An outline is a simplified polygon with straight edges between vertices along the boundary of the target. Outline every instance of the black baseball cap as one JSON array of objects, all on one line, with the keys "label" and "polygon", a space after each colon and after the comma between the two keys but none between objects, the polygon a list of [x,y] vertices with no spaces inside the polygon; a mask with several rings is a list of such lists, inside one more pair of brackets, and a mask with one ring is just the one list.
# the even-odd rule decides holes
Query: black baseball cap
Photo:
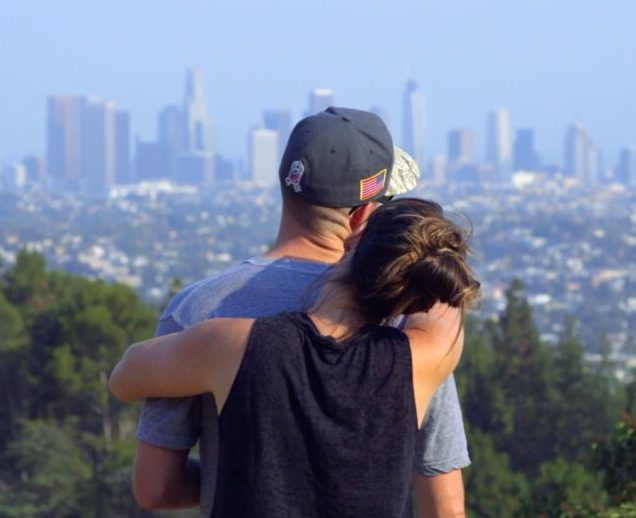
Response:
[{"label": "black baseball cap", "polygon": [[390,133],[380,117],[370,112],[347,108],[330,107],[324,111],[301,120],[294,128],[290,136],[280,165],[279,174],[282,188],[315,204],[330,207],[353,207],[412,190],[417,183],[420,173],[416,163],[407,153],[394,146]]}]

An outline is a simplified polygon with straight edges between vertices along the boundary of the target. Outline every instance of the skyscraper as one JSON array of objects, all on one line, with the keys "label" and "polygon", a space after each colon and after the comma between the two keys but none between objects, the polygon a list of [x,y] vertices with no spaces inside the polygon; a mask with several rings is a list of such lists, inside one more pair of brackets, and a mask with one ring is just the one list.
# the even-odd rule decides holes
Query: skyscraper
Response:
[{"label": "skyscraper", "polygon": [[[187,70],[185,94],[181,112],[181,125],[179,133],[181,141],[181,147],[177,158],[175,179],[178,183],[187,184],[199,184],[208,185],[214,181],[214,166],[215,142],[213,121],[207,115],[205,97],[201,72],[197,69]],[[164,148],[162,153],[170,155],[169,151]]]},{"label": "skyscraper", "polygon": [[249,144],[250,173],[252,180],[269,184],[274,183],[278,177],[278,140],[279,136],[276,131],[264,128],[255,128],[250,131]]},{"label": "skyscraper", "polygon": [[280,163],[291,131],[291,113],[286,110],[268,110],[264,112],[264,120],[265,128],[276,131],[278,134],[278,150],[277,163]]},{"label": "skyscraper", "polygon": [[501,109],[496,109],[488,112],[486,147],[486,157],[487,161],[494,166],[499,176],[500,180],[507,180],[510,168],[511,152],[510,118],[508,111]]},{"label": "skyscraper", "polygon": [[94,98],[87,98],[83,104],[81,124],[82,130],[81,145],[81,175],[80,188],[86,192],[96,195],[104,194],[114,184],[116,176],[116,111],[114,103],[100,101]]},{"label": "skyscraper", "polygon": [[27,175],[27,181],[30,185],[45,186],[46,182],[46,173],[44,161],[40,157],[33,155],[29,155],[23,158],[22,163],[24,165]]},{"label": "skyscraper", "polygon": [[182,151],[186,153],[193,151],[214,151],[214,144],[213,123],[207,116],[205,96],[201,71],[197,69],[192,69],[187,71],[186,76],[186,85],[182,110],[182,127],[181,131],[182,145]]},{"label": "skyscraper", "polygon": [[157,120],[157,136],[160,150],[158,151],[166,162],[166,166],[162,169],[162,173],[166,178],[175,179],[177,175],[177,166],[179,154],[181,153],[181,113],[177,105],[168,105],[159,112]]},{"label": "skyscraper", "polygon": [[449,132],[447,141],[448,151],[448,163],[449,167],[454,167],[467,165],[475,162],[475,140],[473,130],[465,129],[456,129]]},{"label": "skyscraper", "polygon": [[51,96],[48,100],[47,131],[47,160],[50,186],[55,190],[63,190],[80,191],[98,195],[103,194],[116,182],[130,181],[129,164],[129,115],[126,111],[117,110],[114,103],[102,101],[94,97],[68,96]]},{"label": "skyscraper", "polygon": [[403,124],[402,145],[407,152],[415,159],[421,169],[424,170],[426,158],[425,111],[425,100],[423,92],[419,90],[415,81],[409,80],[406,84],[403,96]]},{"label": "skyscraper", "polygon": [[132,177],[130,163],[130,117],[129,112],[117,109],[116,114],[115,143],[115,183],[120,184],[132,183]]},{"label": "skyscraper", "polygon": [[636,186],[636,146],[629,146],[622,149],[620,153],[618,166],[616,167],[615,180],[625,185]]},{"label": "skyscraper", "polygon": [[335,92],[333,89],[325,88],[318,88],[309,93],[309,110],[308,115],[313,115],[328,108],[329,107],[334,105],[335,101]]},{"label": "skyscraper", "polygon": [[585,177],[585,169],[587,158],[587,135],[583,127],[578,123],[570,126],[566,129],[564,152],[564,173],[569,176],[573,176],[579,178]]},{"label": "skyscraper", "polygon": [[527,128],[517,129],[515,136],[513,159],[513,171],[536,171],[539,167],[539,158],[535,146],[535,133],[533,129]]},{"label": "skyscraper", "polygon": [[80,127],[82,99],[77,96],[50,96],[47,102],[47,156],[48,172],[53,190],[77,189],[80,176]]},{"label": "skyscraper", "polygon": [[564,173],[569,176],[573,176],[579,179],[579,181],[585,184],[593,184],[598,182],[600,178],[600,153],[594,145],[588,135],[585,129],[578,122],[568,127],[565,134],[564,157]]}]

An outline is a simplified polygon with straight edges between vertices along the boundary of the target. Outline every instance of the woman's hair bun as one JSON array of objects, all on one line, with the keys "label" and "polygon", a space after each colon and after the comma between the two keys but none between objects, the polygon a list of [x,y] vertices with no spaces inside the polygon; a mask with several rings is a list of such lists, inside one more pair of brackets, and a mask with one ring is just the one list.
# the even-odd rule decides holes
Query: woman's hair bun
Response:
[{"label": "woman's hair bun", "polygon": [[470,250],[467,233],[461,227],[445,216],[443,209],[435,202],[412,198],[403,198],[388,203],[378,208],[370,217],[361,238],[353,252],[348,270],[343,279],[352,288],[365,316],[374,321],[381,321],[398,315],[428,310],[438,301],[464,309],[479,297],[479,284],[467,260]]}]

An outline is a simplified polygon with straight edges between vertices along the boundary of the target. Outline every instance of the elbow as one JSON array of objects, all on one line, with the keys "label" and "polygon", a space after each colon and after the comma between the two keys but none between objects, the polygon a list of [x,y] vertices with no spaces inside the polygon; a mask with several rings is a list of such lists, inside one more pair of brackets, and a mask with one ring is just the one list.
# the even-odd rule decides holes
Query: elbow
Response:
[{"label": "elbow", "polygon": [[108,387],[111,393],[119,400],[125,402],[132,402],[137,399],[129,388],[121,372],[119,363],[114,369],[109,378],[108,383]]},{"label": "elbow", "polygon": [[164,509],[168,508],[167,503],[167,494],[162,488],[154,487],[147,485],[139,484],[135,481],[133,484],[133,495],[138,506],[145,510],[150,511]]},{"label": "elbow", "polygon": [[132,490],[134,498],[138,506],[145,510],[151,511],[170,508],[169,503],[169,478],[165,477],[161,477],[162,469],[156,469],[151,476],[144,476],[147,472],[143,463],[143,457],[140,462],[139,451],[138,456],[134,466],[132,482]]}]

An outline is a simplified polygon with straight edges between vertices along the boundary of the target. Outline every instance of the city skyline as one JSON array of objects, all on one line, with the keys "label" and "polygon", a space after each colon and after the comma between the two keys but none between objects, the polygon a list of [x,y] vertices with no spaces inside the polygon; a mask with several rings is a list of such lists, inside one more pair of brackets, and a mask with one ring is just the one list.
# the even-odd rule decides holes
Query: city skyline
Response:
[{"label": "city skyline", "polygon": [[45,112],[45,99],[50,93],[81,92],[112,100],[132,114],[133,134],[146,141],[154,136],[154,111],[164,100],[180,96],[183,70],[194,65],[201,67],[209,115],[215,120],[218,145],[230,158],[244,154],[245,131],[259,120],[262,108],[290,110],[296,119],[305,113],[308,92],[320,86],[334,89],[338,104],[362,108],[379,105],[391,118],[393,135],[399,134],[403,84],[413,78],[427,97],[428,156],[444,152],[447,128],[467,127],[478,130],[478,151],[483,152],[483,112],[502,105],[511,113],[513,126],[535,128],[538,148],[549,160],[560,160],[564,126],[573,121],[582,121],[610,162],[636,139],[636,107],[631,101],[636,84],[631,58],[636,52],[630,24],[636,14],[636,4],[623,0],[605,4],[584,0],[573,5],[542,0],[525,4],[497,0],[444,2],[399,0],[390,4],[355,0],[343,4],[330,0],[320,4],[277,0],[262,6],[241,0],[232,4],[166,0],[129,3],[118,0],[99,6],[89,6],[76,0],[68,0],[63,6],[29,0],[4,6],[0,24],[5,43],[0,62],[3,73],[3,98],[0,102],[0,156],[9,161],[31,152],[42,155],[46,144],[40,124]]},{"label": "city skyline", "polygon": [[[232,159],[216,145],[215,122],[207,112],[204,81],[200,69],[187,69],[181,105],[170,103],[157,110],[155,138],[151,140],[131,139],[131,114],[109,101],[86,95],[50,95],[47,101],[47,150],[44,158],[30,153],[20,161],[2,168],[2,182],[6,188],[15,190],[28,185],[40,185],[55,190],[97,195],[105,194],[114,186],[149,180],[170,180],[177,184],[208,186],[220,180],[254,180],[274,184],[278,167],[291,126],[296,122],[290,110],[262,109],[261,121],[246,129],[246,148],[240,157]],[[608,164],[602,149],[598,148],[584,126],[577,121],[566,126],[560,162],[548,159],[536,148],[534,128],[513,128],[510,111],[500,107],[487,111],[481,140],[473,128],[449,128],[446,132],[446,151],[430,156],[427,152],[425,95],[413,79],[404,84],[400,138],[394,134],[394,142],[408,151],[419,163],[423,179],[441,183],[448,181],[466,181],[510,183],[514,172],[558,173],[575,178],[584,186],[614,181],[636,186],[636,157],[631,146],[622,147],[617,157]],[[335,90],[323,87],[310,90],[304,116],[337,104]],[[375,106],[370,109],[390,121],[383,108]]]}]

